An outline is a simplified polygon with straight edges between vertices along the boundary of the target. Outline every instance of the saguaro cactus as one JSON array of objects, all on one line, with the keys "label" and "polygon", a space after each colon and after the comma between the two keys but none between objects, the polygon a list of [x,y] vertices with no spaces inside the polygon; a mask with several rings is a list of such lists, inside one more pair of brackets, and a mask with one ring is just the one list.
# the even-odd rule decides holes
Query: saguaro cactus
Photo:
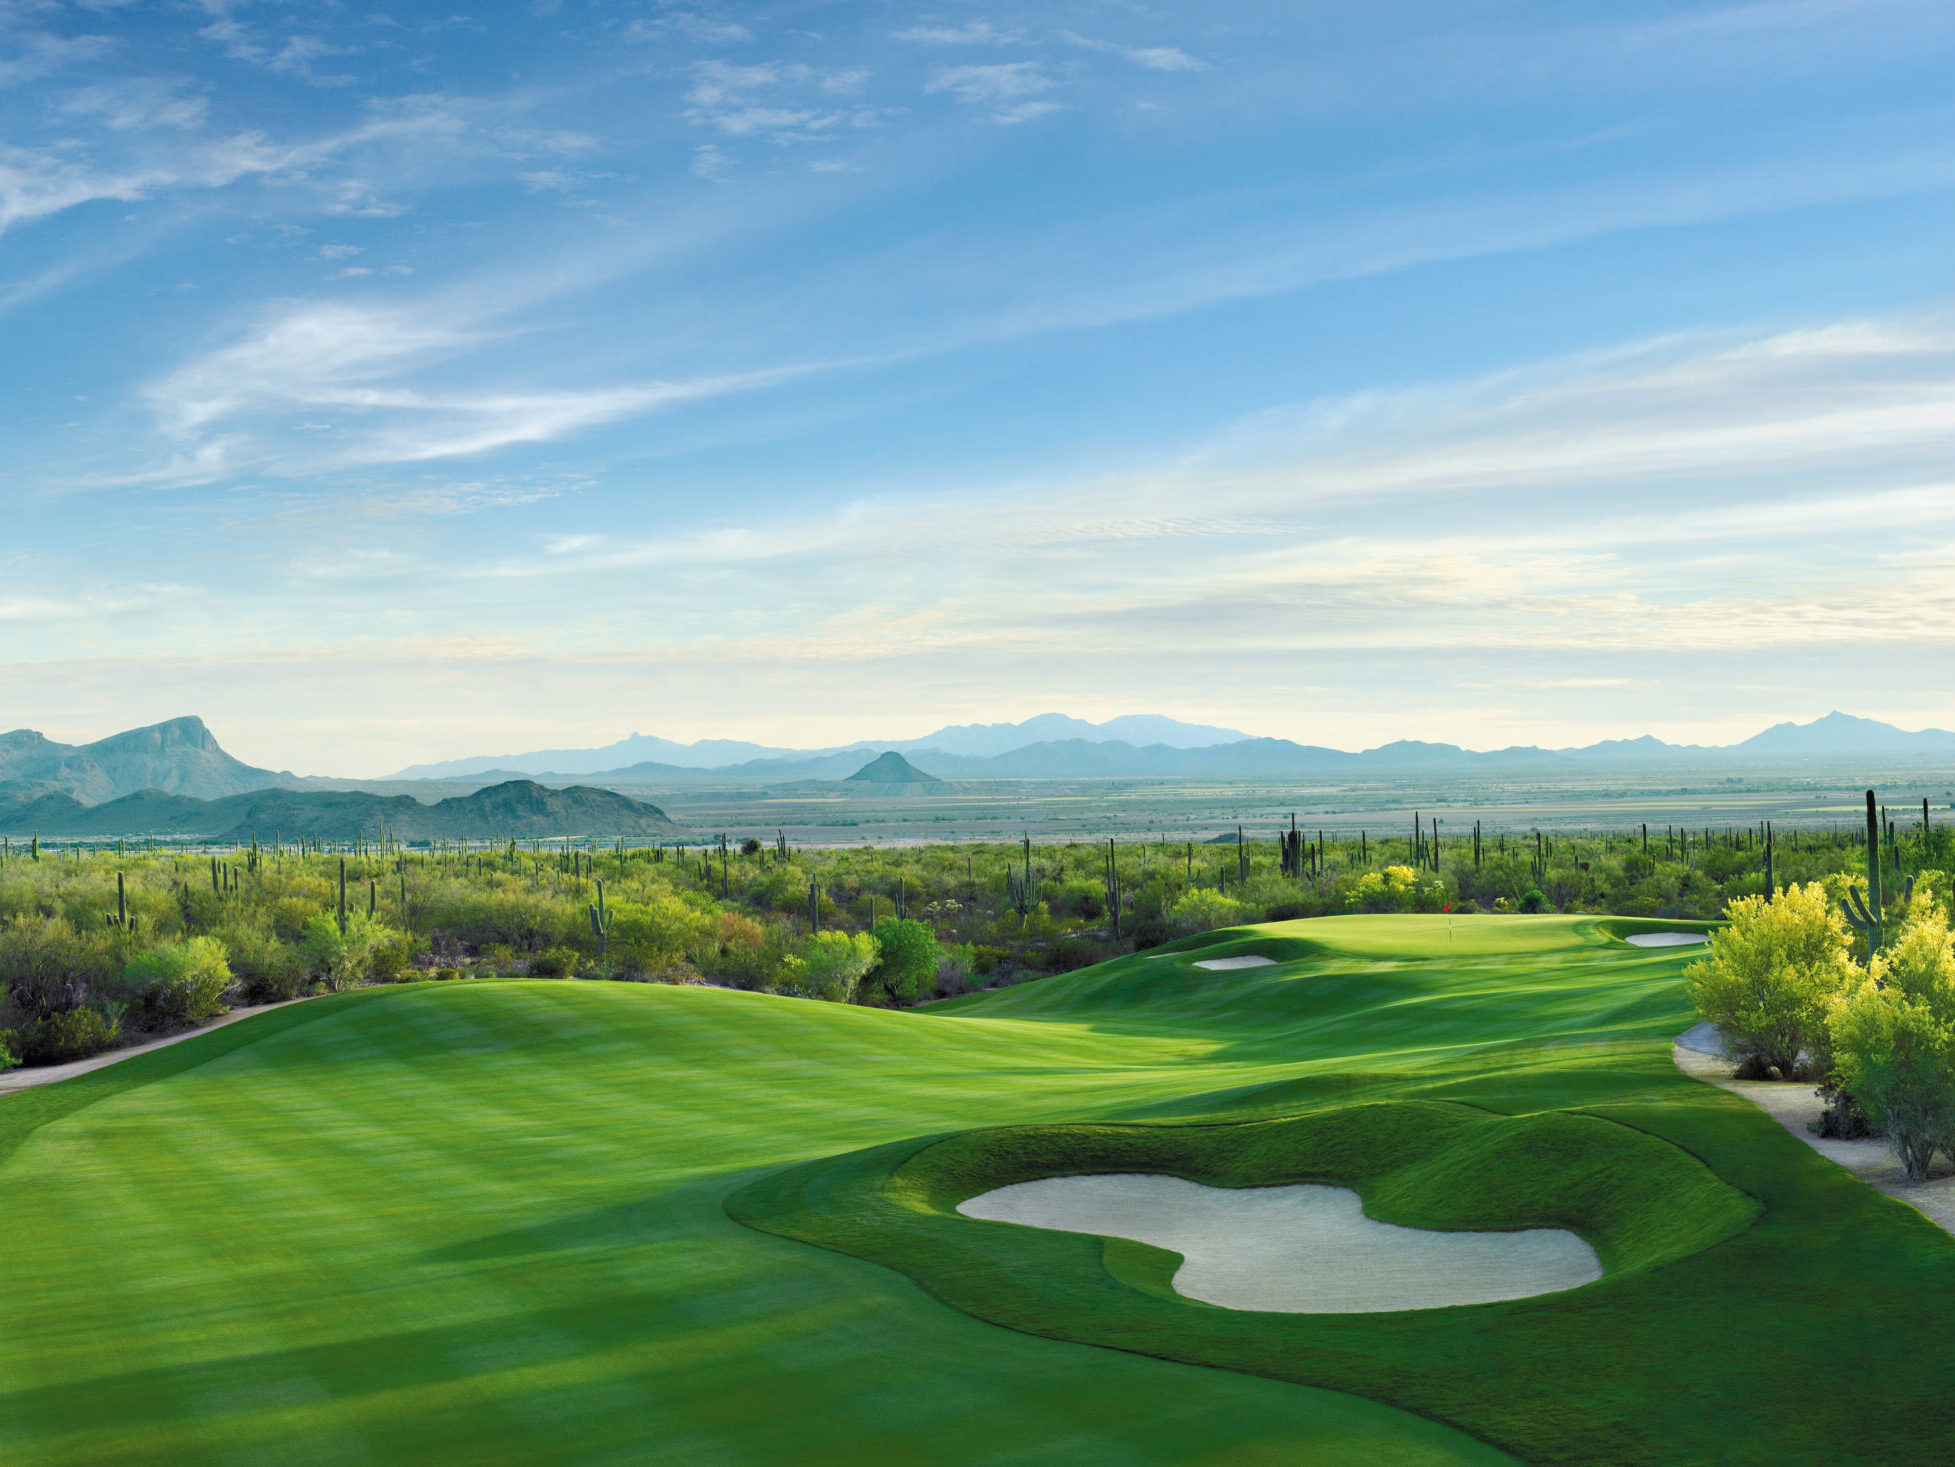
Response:
[{"label": "saguaro cactus", "polygon": [[1118,880],[1115,841],[1110,837],[1107,844],[1105,879],[1107,906],[1111,923],[1111,937],[1117,942],[1120,937],[1121,898]]},{"label": "saguaro cactus", "polygon": [[600,879],[596,883],[596,901],[587,908],[592,930],[598,944],[598,955],[601,960],[605,955],[608,939],[608,932],[614,916],[605,905],[604,881]]},{"label": "saguaro cactus", "polygon": [[1868,898],[1863,900],[1857,887],[1849,886],[1847,898],[1841,904],[1848,923],[1865,936],[1869,961],[1881,947],[1883,942],[1883,914],[1881,832],[1875,794],[1870,788],[1866,793],[1866,846],[1868,870]]},{"label": "saguaro cactus", "polygon": [[343,939],[348,929],[348,920],[346,886],[346,866],[345,857],[340,857],[339,864],[338,899],[337,915],[338,927]]},{"label": "saguaro cactus", "polygon": [[127,911],[124,877],[123,873],[117,872],[117,911],[113,916],[104,915],[109,926],[131,933],[135,931],[137,920]]}]

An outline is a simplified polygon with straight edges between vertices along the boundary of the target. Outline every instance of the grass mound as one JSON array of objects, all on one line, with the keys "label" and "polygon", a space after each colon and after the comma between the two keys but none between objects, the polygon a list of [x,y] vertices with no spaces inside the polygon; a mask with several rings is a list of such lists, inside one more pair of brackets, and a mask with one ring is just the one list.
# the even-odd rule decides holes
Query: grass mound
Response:
[{"label": "grass mound", "polygon": [[[983,1130],[949,1138],[913,1155],[893,1171],[885,1188],[890,1209],[932,1213],[962,1225],[956,1204],[1002,1185],[1054,1176],[1117,1172],[1162,1173],[1213,1186],[1245,1187],[1328,1182],[1358,1190],[1371,1217],[1430,1230],[1505,1230],[1553,1226],[1577,1232],[1596,1248],[1609,1275],[1657,1267],[1716,1243],[1755,1220],[1759,1206],[1677,1148],[1623,1126],[1581,1114],[1554,1112],[1508,1118],[1454,1105],[1415,1101],[1375,1103],[1284,1119],[1226,1125],[1130,1126],[1062,1125]],[[734,1216],[751,1221],[744,1198],[765,1196],[766,1182],[729,1199]],[[788,1231],[796,1221],[792,1214],[772,1217],[770,1231]]]},{"label": "grass mound", "polygon": [[[1599,1117],[1559,1111],[1508,1118],[1455,1104],[1408,1101],[1357,1105],[1281,1119],[1210,1125],[1045,1125],[977,1130],[923,1144],[876,1148],[763,1177],[727,1199],[728,1214],[751,1227],[887,1265],[960,1310],[1027,1332],[1290,1378],[1320,1380],[1329,1358],[1343,1354],[1341,1387],[1394,1398],[1396,1377],[1425,1354],[1418,1325],[1395,1320],[1372,1333],[1371,1346],[1392,1338],[1411,1350],[1368,1355],[1362,1323],[1345,1352],[1315,1333],[1318,1325],[1349,1333],[1349,1316],[1241,1315],[1182,1298],[1169,1286],[1177,1256],[1130,1240],[1104,1240],[972,1220],[956,1213],[959,1202],[1009,1183],[1076,1174],[1142,1172],[1231,1187],[1317,1182],[1352,1186],[1379,1220],[1430,1229],[1568,1228],[1594,1245],[1606,1271],[1599,1290],[1703,1251],[1753,1224],[1760,1206],[1675,1145]],[[1548,1318],[1538,1300],[1420,1312],[1421,1317]],[[1441,1323],[1431,1346],[1459,1327]]]}]

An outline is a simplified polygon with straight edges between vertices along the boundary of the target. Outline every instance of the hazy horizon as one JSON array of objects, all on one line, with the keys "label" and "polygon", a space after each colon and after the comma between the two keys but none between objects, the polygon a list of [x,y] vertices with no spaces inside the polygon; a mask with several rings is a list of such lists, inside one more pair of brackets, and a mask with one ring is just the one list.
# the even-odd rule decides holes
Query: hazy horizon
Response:
[{"label": "hazy horizon", "polygon": [[[342,766],[307,768],[245,753],[227,737],[223,729],[203,720],[226,753],[256,767],[304,776],[383,781],[412,768],[499,758],[525,758],[542,751],[544,746],[432,751],[384,769],[350,769]],[[1246,739],[1271,739],[1332,747],[1351,754],[1401,742],[1455,745],[1471,752],[1490,752],[1511,748],[1539,747],[1550,751],[1612,741],[1633,741],[1647,737],[1664,738],[1647,730],[1606,733],[1577,745],[1518,740],[1500,744],[1473,744],[1450,738],[1415,735],[1400,735],[1363,744],[1337,745],[1284,733],[1233,730]],[[885,730],[840,739],[828,744],[772,745],[737,734],[706,734],[695,740],[668,740],[686,745],[719,741],[759,744],[782,751],[787,756],[830,750],[908,746],[961,725],[931,724],[912,734]],[[597,734],[585,741],[561,743],[547,746],[558,751],[602,750],[640,738],[665,739],[656,729],[636,729],[613,735]],[[1861,719],[1865,716],[1835,709],[1826,714],[1753,726],[1729,739],[1715,741],[1662,739],[1671,744],[1735,744],[1783,723],[1805,726],[1830,718]],[[84,745],[131,730],[123,727],[67,737],[43,727],[32,730],[63,744]],[[1062,711],[1048,709],[1022,719],[978,720],[967,726],[983,728],[1015,728],[1042,717],[1072,717]],[[1081,720],[1102,726],[1122,718],[1158,716],[1131,712],[1102,720]],[[179,714],[130,727],[145,728],[198,714]],[[1899,726],[1903,734],[1947,732],[1931,726],[1914,728]],[[1064,733],[1029,736],[1026,743],[1070,736]],[[1217,727],[1211,720],[1176,720],[1189,725]],[[32,727],[25,724],[7,724],[0,732]],[[1107,735],[1133,744],[1151,741]],[[1175,742],[1174,747],[1198,747],[1202,744]],[[755,755],[743,757],[766,758],[775,755]],[[567,768],[559,773],[579,773]],[[1877,750],[1871,757],[1882,757]]]},{"label": "hazy horizon", "polygon": [[806,7],[543,2],[483,21],[415,3],[377,13],[236,3],[83,5],[0,7],[0,270],[3,721],[74,742],[196,711],[241,759],[306,772],[386,771],[439,758],[611,742],[622,729],[810,748],[1060,709],[1094,721],[1137,710],[1350,749],[1408,737],[1485,748],[1637,736],[1716,744],[1839,707],[1909,728],[1954,724],[1955,202],[1955,9],[1925,0],[1433,7],[1232,3],[1187,12],[1051,5]]}]

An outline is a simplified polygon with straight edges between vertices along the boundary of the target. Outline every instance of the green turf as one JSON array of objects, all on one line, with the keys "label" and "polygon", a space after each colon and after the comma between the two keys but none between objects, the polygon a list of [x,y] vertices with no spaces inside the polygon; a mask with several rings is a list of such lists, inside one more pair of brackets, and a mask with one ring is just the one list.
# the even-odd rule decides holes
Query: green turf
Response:
[{"label": "green turf", "polygon": [[[356,994],[279,1011],[67,1084],[0,1100],[0,1461],[29,1463],[374,1462],[1325,1463],[1502,1461],[1475,1436],[1364,1397],[1409,1398],[1350,1377],[1358,1349],[1321,1321],[1290,1321],[1341,1392],[1155,1358],[1001,1327],[940,1301],[894,1269],[733,1224],[725,1199],[788,1165],[844,1156],[859,1171],[973,1127],[1274,1119],[1379,1099],[1497,1119],[1576,1105],[1689,1155],[1765,1210],[1723,1241],[1637,1273],[1666,1246],[1646,1212],[1628,1219],[1620,1277],[1546,1301],[1437,1312],[1463,1321],[1419,1374],[1478,1377],[1481,1413],[1435,1412],[1523,1450],[1578,1434],[1604,1460],[1846,1460],[1945,1460],[1949,1354],[1935,1345],[1955,1297],[1955,1245],[1917,1216],[1828,1168],[1743,1103],[1676,1075],[1666,1040],[1689,1021],[1676,978],[1688,954],[1626,948],[1595,924],[1507,918],[1444,934],[1443,920],[1352,918],[1221,937],[1212,952],[1265,944],[1288,965],[1209,974],[1182,958],[1138,959],[921,1012],[889,1013],[702,989],[567,983],[442,984]],[[1065,1237],[1098,1287],[1161,1312],[1239,1318],[1172,1297],[1158,1251]],[[1528,1310],[1589,1310],[1588,1375],[1555,1396],[1520,1371],[1573,1368],[1540,1357]],[[1420,1179],[1415,1165],[1378,1182],[1411,1212],[1444,1207],[1444,1165]],[[1427,1313],[1372,1350],[1407,1354]],[[1747,1396],[1724,1393],[1740,1361],[1760,1382]],[[1057,1237],[963,1220],[973,1236]],[[1041,1273],[1016,1282],[1043,1294],[1065,1283]],[[1758,1317],[1728,1311],[1755,1286]]]}]

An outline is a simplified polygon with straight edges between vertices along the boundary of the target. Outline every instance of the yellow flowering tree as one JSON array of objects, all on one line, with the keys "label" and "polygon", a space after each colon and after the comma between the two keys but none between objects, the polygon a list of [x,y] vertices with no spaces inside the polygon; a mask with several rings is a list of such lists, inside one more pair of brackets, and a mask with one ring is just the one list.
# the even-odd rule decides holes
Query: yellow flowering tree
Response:
[{"label": "yellow flowering tree", "polygon": [[1717,1024],[1731,1052],[1791,1076],[1803,1050],[1821,1074],[1828,1068],[1828,1015],[1834,1000],[1851,986],[1856,976],[1849,955],[1851,939],[1843,919],[1820,883],[1788,886],[1775,900],[1759,896],[1734,899],[1728,906],[1729,926],[1711,936],[1709,957],[1692,965],[1684,973],[1689,992],[1701,1016]]},{"label": "yellow flowering tree", "polygon": [[1873,961],[1865,978],[1835,1004],[1831,1017],[1831,1039],[1841,1086],[1885,1129],[1899,1156],[1906,1178],[1923,1179],[1936,1149],[1955,1157],[1955,937],[1937,904],[1916,898],[1895,939]]}]

